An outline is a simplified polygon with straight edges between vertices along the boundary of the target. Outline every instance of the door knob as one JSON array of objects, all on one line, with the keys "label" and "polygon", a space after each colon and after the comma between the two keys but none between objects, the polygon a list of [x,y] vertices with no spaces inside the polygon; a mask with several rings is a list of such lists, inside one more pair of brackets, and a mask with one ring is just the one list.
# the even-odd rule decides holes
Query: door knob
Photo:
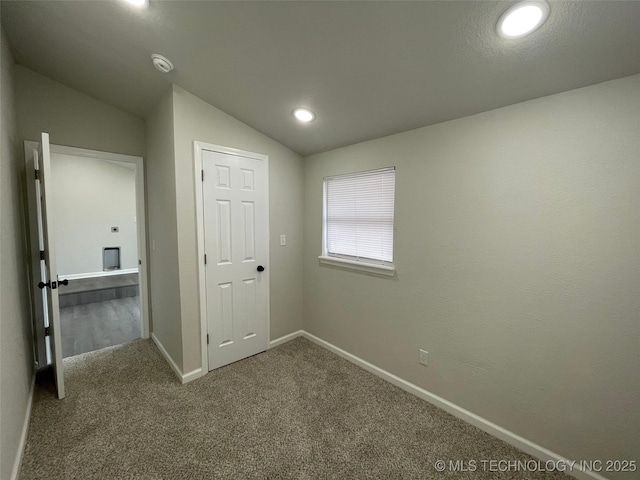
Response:
[{"label": "door knob", "polygon": [[266,269],[261,265],[260,264],[257,268],[258,273],[259,272],[262,272]]},{"label": "door knob", "polygon": [[69,282],[68,279],[64,279],[64,280],[58,282],[60,286],[61,285],[67,286]]},{"label": "door knob", "polygon": [[51,283],[52,282],[48,281],[45,283],[41,281],[37,284],[38,288],[43,289],[45,287],[50,287],[51,285]]}]

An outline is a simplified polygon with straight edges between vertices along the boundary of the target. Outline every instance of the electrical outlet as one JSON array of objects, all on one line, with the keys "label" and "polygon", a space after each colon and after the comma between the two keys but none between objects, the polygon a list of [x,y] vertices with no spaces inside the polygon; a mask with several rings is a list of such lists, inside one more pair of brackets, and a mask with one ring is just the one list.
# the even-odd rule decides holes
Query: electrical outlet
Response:
[{"label": "electrical outlet", "polygon": [[426,366],[428,365],[428,351],[427,351],[420,349],[419,352],[419,363]]}]

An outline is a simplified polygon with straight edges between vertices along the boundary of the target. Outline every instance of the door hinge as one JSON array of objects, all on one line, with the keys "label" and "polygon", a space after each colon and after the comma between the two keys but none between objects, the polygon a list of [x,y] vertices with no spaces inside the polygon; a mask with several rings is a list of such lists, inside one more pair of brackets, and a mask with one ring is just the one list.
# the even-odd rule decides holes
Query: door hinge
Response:
[{"label": "door hinge", "polygon": [[41,251],[43,250],[39,251],[40,259],[41,260],[45,260],[45,251]]},{"label": "door hinge", "polygon": [[207,256],[205,253],[204,258],[204,263],[206,266],[207,262]]},{"label": "door hinge", "polygon": [[45,337],[50,336],[51,332],[51,331],[50,327],[45,327],[44,331],[45,335]]},{"label": "door hinge", "polygon": [[209,334],[207,334],[207,344],[209,344]]},{"label": "door hinge", "polygon": [[204,170],[201,170],[201,181],[204,181]]},{"label": "door hinge", "polygon": [[37,169],[35,169],[35,173],[34,176],[36,180],[39,180],[39,170]]}]

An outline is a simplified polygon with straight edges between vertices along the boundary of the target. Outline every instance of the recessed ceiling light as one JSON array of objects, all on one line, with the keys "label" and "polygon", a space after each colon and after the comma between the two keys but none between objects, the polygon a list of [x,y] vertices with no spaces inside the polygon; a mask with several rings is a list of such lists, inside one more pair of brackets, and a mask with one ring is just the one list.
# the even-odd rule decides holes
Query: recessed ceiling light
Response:
[{"label": "recessed ceiling light", "polygon": [[154,67],[163,73],[167,73],[173,70],[174,66],[170,60],[163,56],[159,54],[152,54],[151,56]]},{"label": "recessed ceiling light", "polygon": [[311,111],[305,108],[297,108],[293,111],[293,115],[300,121],[306,123],[313,121],[315,118],[315,114]]},{"label": "recessed ceiling light", "polygon": [[510,39],[519,38],[531,33],[540,27],[546,20],[549,14],[549,6],[544,0],[528,0],[516,4],[509,8],[500,18],[497,25],[497,30],[499,35],[504,38]]},{"label": "recessed ceiling light", "polygon": [[147,6],[148,6],[149,0],[124,0],[125,2],[138,8],[143,8]]}]

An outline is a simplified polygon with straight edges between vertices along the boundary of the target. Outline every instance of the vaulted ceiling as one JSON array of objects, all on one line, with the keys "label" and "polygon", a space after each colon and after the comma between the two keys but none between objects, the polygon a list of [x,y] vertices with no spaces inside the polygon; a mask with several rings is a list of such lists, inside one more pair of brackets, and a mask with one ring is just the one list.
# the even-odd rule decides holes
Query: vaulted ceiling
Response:
[{"label": "vaulted ceiling", "polygon": [[[2,21],[16,62],[138,116],[145,116],[172,82],[302,154],[310,154],[640,72],[640,1],[551,1],[550,19],[534,34],[517,40],[501,39],[496,33],[496,23],[502,12],[515,2],[475,1],[373,2],[223,2],[151,1],[148,8],[139,10],[121,1],[2,1]],[[162,53],[175,63],[175,72],[162,75],[151,66],[150,54]],[[308,106],[318,115],[315,121],[303,126],[290,113],[297,106]]]}]

